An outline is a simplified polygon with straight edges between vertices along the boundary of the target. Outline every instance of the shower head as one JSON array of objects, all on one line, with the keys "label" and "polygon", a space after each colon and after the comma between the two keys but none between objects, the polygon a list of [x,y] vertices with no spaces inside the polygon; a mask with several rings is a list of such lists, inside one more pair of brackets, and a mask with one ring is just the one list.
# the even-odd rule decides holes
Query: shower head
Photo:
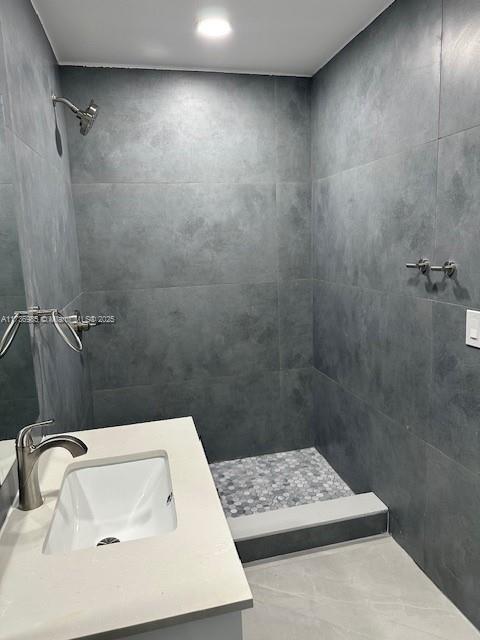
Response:
[{"label": "shower head", "polygon": [[92,99],[84,111],[80,109],[69,100],[66,98],[54,96],[52,98],[54,105],[58,102],[66,105],[76,116],[80,122],[80,133],[85,136],[89,133],[97,116],[99,108]]},{"label": "shower head", "polygon": [[98,113],[98,107],[92,99],[85,111],[80,111],[76,114],[78,119],[80,120],[80,131],[82,135],[86,136],[92,127]]}]

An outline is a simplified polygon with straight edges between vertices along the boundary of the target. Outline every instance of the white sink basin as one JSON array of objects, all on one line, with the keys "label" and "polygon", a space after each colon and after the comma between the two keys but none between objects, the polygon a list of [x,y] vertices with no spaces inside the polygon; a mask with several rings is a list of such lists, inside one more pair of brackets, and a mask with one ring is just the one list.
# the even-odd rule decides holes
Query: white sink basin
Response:
[{"label": "white sink basin", "polygon": [[153,457],[123,461],[114,460],[72,470],[65,476],[49,530],[42,551],[47,554],[77,550],[118,541],[125,541],[167,534],[176,528],[176,515],[167,455],[163,454]]}]

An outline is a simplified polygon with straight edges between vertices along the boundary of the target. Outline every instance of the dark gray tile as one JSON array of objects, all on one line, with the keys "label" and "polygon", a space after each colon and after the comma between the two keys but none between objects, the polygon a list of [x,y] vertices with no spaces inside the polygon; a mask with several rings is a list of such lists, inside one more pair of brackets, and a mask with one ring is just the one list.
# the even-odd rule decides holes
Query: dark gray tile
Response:
[{"label": "dark gray tile", "polygon": [[272,445],[272,449],[281,451],[301,449],[313,446],[314,442],[313,425],[313,399],[312,386],[313,368],[284,370],[280,372],[280,403],[281,414],[278,419],[281,426],[281,436]]},{"label": "dark gray tile", "polygon": [[278,309],[276,284],[258,285],[219,285],[119,292],[103,292],[86,294],[83,304],[85,313],[113,315],[117,318],[116,324],[97,328],[89,334],[88,339],[93,385],[97,389],[150,384],[154,381],[185,380],[203,375],[210,376],[236,375],[251,371],[278,369]]},{"label": "dark gray tile", "polygon": [[[19,330],[11,347],[1,360],[0,373],[0,387],[2,391],[1,395],[4,400],[4,404],[8,404],[8,400],[14,401],[15,398],[31,398],[36,397],[36,389],[34,379],[29,327],[23,324]],[[0,336],[2,336],[8,325],[9,319],[15,310],[23,310],[25,306],[25,298],[21,295],[16,296],[0,296]]]},{"label": "dark gray tile", "polygon": [[96,182],[275,182],[275,168],[274,79],[264,76],[217,74],[186,72],[169,72],[111,69],[77,69],[62,69],[62,84],[67,95],[83,104],[92,94],[101,107],[96,125],[87,138],[79,136],[74,119],[68,119],[72,180],[77,183]]},{"label": "dark gray tile", "polygon": [[453,278],[444,277],[440,274],[431,274],[435,285],[433,293],[437,298],[467,305],[480,303],[480,287],[478,283],[480,274],[480,259],[477,251],[480,240],[480,231],[477,224],[478,210],[478,200],[480,196],[480,166],[478,162],[478,156],[480,152],[480,128],[451,136],[440,141],[438,177],[438,203],[435,262],[442,265],[445,260],[454,259],[458,265],[458,271]]},{"label": "dark gray tile", "polygon": [[382,333],[379,338],[381,342],[381,373],[376,387],[371,393],[373,404],[396,421],[408,427],[422,430],[430,422],[431,398],[432,393],[437,390],[431,383],[432,359],[432,305],[431,301],[405,296],[386,296],[382,303]]},{"label": "dark gray tile", "polygon": [[437,143],[432,143],[337,174],[314,183],[313,220],[314,273],[318,279],[393,292],[406,292],[425,297],[429,294],[428,278],[416,272],[405,269],[406,262],[414,262],[421,256],[433,257],[436,199]]},{"label": "dark gray tile", "polygon": [[57,149],[56,128],[57,124],[61,139],[66,143],[63,108],[59,109],[56,117],[51,98],[52,93],[60,94],[60,87],[57,75],[57,67],[55,58],[39,20],[29,0],[6,0],[2,4],[2,26],[4,40],[11,122],[14,133],[49,161],[53,165],[59,167],[66,161],[68,167],[68,160],[59,156]]},{"label": "dark gray tile", "polygon": [[[36,397],[28,398],[13,395],[6,398],[0,398],[0,411],[1,415],[0,428],[0,440],[11,439],[15,439],[22,427],[33,423],[37,421],[39,414],[38,400]],[[12,454],[15,455],[13,449],[14,446],[12,442]]]},{"label": "dark gray tile", "polygon": [[3,32],[3,16],[0,16],[0,121],[2,125],[10,124],[9,117],[9,108],[8,93],[7,78],[4,43]]},{"label": "dark gray tile", "polygon": [[0,296],[22,296],[24,292],[23,275],[17,227],[16,212],[15,191],[13,185],[0,185]]},{"label": "dark gray tile", "polygon": [[161,417],[174,417],[180,415],[192,415],[202,440],[209,462],[239,458],[276,451],[281,448],[283,437],[283,426],[278,419],[278,406],[280,393],[278,372],[260,372],[232,377],[210,379],[206,377],[166,388],[161,390]]},{"label": "dark gray tile", "polygon": [[480,610],[478,606],[478,577],[480,573],[480,521],[478,517],[480,510],[480,475],[471,473],[433,448],[428,447],[427,503],[425,533],[425,565],[427,574],[465,614],[476,626],[480,628]]},{"label": "dark gray tile", "polygon": [[480,403],[478,392],[480,385],[480,372],[479,365],[480,351],[465,344],[465,333],[466,311],[463,307],[435,302],[433,306],[433,369],[432,420],[424,425],[424,429],[419,431],[419,435],[448,456],[475,472],[480,474],[480,425],[479,421]]},{"label": "dark gray tile", "polygon": [[364,291],[357,288],[333,285],[316,281],[314,285],[314,365],[320,371],[357,395],[368,398],[372,397],[381,398],[380,392],[382,383],[384,310],[385,296],[381,293],[369,290]]},{"label": "dark gray tile", "polygon": [[[51,432],[57,433],[93,427],[93,412],[90,382],[86,351],[78,353],[70,349],[50,323],[43,323],[34,327],[33,353],[36,370],[36,377],[39,382],[38,389],[40,416],[41,420],[54,419],[55,423]],[[65,313],[72,312],[72,307],[66,306]],[[78,298],[74,305],[78,307]],[[84,336],[84,345],[88,340]]]},{"label": "dark gray tile", "polygon": [[83,286],[88,290],[99,290],[222,283],[275,282],[277,275],[275,196],[275,185],[194,184],[174,185],[97,184],[93,185],[74,185],[73,189],[77,220],[83,278]]},{"label": "dark gray tile", "polygon": [[336,470],[347,484],[357,493],[364,493],[372,490],[372,462],[371,409],[362,401],[333,381],[314,369],[313,382],[313,401],[314,407],[313,424],[315,444],[319,450]]},{"label": "dark gray tile", "polygon": [[478,75],[478,67],[480,63],[480,55],[477,44],[477,35],[480,24],[480,7],[477,0],[443,0],[444,12],[442,58],[442,82],[440,124],[440,132],[442,136],[480,124],[480,107],[478,99],[478,95],[480,88],[480,79]]},{"label": "dark gray tile", "polygon": [[13,183],[15,180],[15,171],[12,150],[12,143],[11,134],[4,123],[4,118],[2,112],[2,97],[0,94],[0,185]]},{"label": "dark gray tile", "polygon": [[436,138],[438,126],[442,0],[404,0],[392,4],[385,12],[314,77],[312,102],[313,142],[312,157],[314,177],[320,178]]},{"label": "dark gray tile", "polygon": [[297,280],[279,283],[279,328],[280,350],[280,368],[285,369],[306,367],[312,365],[313,338],[312,315],[312,280]]},{"label": "dark gray tile", "polygon": [[431,301],[409,296],[392,296],[369,290],[327,284],[317,282],[314,286],[314,361],[316,368],[397,421],[412,427],[422,425],[430,416],[431,329]]},{"label": "dark gray tile", "polygon": [[260,372],[231,377],[210,378],[206,376],[194,379],[140,387],[95,391],[95,417],[97,426],[132,423],[147,420],[192,416],[210,462],[262,454],[276,450],[283,442],[283,426],[277,413],[280,397],[279,372]]},{"label": "dark gray tile", "polygon": [[310,96],[311,80],[307,78],[275,77],[276,132],[277,176],[278,180],[299,181],[309,179],[310,175]]},{"label": "dark gray tile", "polygon": [[311,260],[311,182],[289,182],[287,183],[278,183],[276,189],[279,251],[278,266],[280,278],[286,280],[291,279],[310,278],[312,273]]},{"label": "dark gray tile", "polygon": [[379,412],[374,411],[370,413],[371,445],[371,461],[372,490],[389,507],[390,517],[390,529],[394,537],[416,562],[422,565],[424,557],[424,528],[426,469],[426,444],[401,425],[392,421]]},{"label": "dark gray tile", "polygon": [[354,396],[329,379],[317,372],[314,378],[314,419],[315,441],[320,451],[350,487],[357,493],[374,491],[389,508],[391,516],[391,530],[396,539],[419,563],[423,559],[423,516],[425,509],[425,443],[411,434],[407,429],[395,423],[360,399]]},{"label": "dark gray tile", "polygon": [[46,308],[56,307],[62,308],[80,293],[80,272],[74,212],[69,181],[49,163],[17,138],[16,143],[17,168],[19,173],[20,206],[18,206],[18,226],[28,304],[37,304]]},{"label": "dark gray tile", "polygon": [[94,408],[94,423],[96,427],[114,426],[138,423],[159,419],[161,412],[161,399],[156,388],[152,385],[127,387],[117,389],[95,390],[93,394]]}]

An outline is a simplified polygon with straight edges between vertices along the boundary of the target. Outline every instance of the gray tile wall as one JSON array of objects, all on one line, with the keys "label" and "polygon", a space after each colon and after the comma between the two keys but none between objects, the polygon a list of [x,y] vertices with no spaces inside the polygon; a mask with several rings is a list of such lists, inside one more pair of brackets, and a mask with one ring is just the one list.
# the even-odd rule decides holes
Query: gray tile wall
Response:
[{"label": "gray tile wall", "polygon": [[[26,303],[17,226],[17,189],[13,145],[14,139],[9,126],[8,92],[3,41],[2,18],[0,11],[0,336],[5,330],[13,310],[25,307]],[[0,366],[0,440],[13,438],[22,424],[33,421],[38,416],[38,406],[29,336],[27,331],[18,333],[14,347],[2,358]]]},{"label": "gray tile wall", "polygon": [[[80,269],[64,119],[61,107],[55,113],[51,100],[52,92],[60,92],[56,61],[39,21],[28,0],[3,0],[0,9],[0,21],[3,37],[4,64],[0,65],[0,92],[3,120],[0,130],[0,146],[7,140],[9,155],[3,153],[0,162],[0,182],[11,181],[13,186],[7,194],[2,193],[2,219],[6,200],[12,204],[8,210],[10,224],[17,224],[20,254],[1,287],[14,287],[17,298],[8,302],[9,309],[35,305],[70,309],[78,304],[81,292]],[[69,350],[50,325],[34,329],[32,346],[41,418],[56,418],[55,431],[71,430],[92,424],[92,404],[85,358]],[[28,356],[28,332],[23,329],[7,357],[24,362],[26,387],[32,374],[31,360]],[[22,405],[26,413],[32,410],[17,389],[9,389],[7,405],[11,407],[16,403]],[[23,267],[25,293],[23,299],[21,282],[14,281],[20,263]],[[34,404],[31,392],[26,399]],[[2,377],[2,396],[5,387]]]},{"label": "gray tile wall", "polygon": [[[480,196],[480,108],[478,99],[480,54],[476,38],[480,24],[479,0],[398,0],[314,78],[312,111],[314,288],[314,427],[317,446],[355,491],[374,490],[390,507],[393,533],[414,559],[475,624],[479,627],[478,586],[480,579],[480,394],[480,351],[465,346],[465,308],[480,308],[478,203]],[[450,280],[434,273],[429,279],[405,269],[405,263],[426,255],[439,264],[453,257],[459,264],[458,276]]]},{"label": "gray tile wall", "polygon": [[83,285],[82,309],[94,314],[116,315],[116,325],[98,327],[88,336],[97,426],[190,415],[194,417],[211,461],[310,446],[313,441],[311,427],[312,321],[310,155],[310,80],[243,75],[106,69],[63,68],[61,77],[64,94],[82,104],[93,96],[101,107],[96,125],[85,139],[78,135],[75,121],[67,123]]}]

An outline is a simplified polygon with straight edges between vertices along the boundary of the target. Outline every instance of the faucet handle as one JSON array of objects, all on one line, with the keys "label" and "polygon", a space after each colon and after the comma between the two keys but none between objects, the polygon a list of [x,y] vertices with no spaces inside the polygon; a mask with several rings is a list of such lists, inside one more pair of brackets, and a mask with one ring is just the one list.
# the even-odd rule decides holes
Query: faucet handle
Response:
[{"label": "faucet handle", "polygon": [[19,448],[29,447],[33,446],[32,432],[33,428],[38,427],[48,426],[55,423],[55,419],[50,419],[45,421],[30,424],[21,428],[17,435],[16,442],[16,447]]}]

